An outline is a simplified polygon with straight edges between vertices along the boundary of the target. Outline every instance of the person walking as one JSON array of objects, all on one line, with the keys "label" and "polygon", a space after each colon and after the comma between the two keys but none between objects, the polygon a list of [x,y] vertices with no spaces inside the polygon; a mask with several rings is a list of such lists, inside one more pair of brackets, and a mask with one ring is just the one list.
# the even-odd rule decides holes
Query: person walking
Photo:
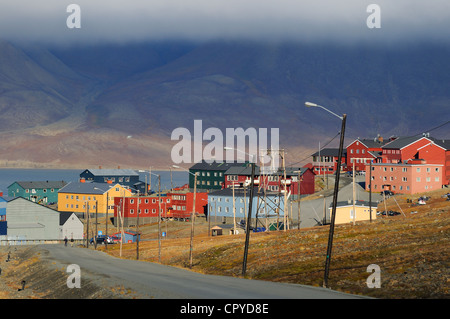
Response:
[{"label": "person walking", "polygon": [[67,247],[67,241],[68,243],[67,235],[64,239],[65,247]]}]

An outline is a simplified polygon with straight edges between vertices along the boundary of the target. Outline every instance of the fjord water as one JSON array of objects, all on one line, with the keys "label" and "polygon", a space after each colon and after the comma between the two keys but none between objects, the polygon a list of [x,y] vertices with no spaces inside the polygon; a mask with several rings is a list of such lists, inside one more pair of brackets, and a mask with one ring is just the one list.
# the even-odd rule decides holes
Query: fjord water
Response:
[{"label": "fjord water", "polygon": [[[84,171],[80,169],[0,169],[0,191],[7,195],[7,187],[16,181],[58,181],[62,180],[66,182],[75,182],[79,180],[79,174]],[[188,173],[184,171],[172,171],[172,182],[174,187],[181,186],[188,183]],[[167,189],[171,188],[171,182],[170,171],[152,171],[153,174],[161,174],[161,189]],[[151,178],[152,190],[156,190],[158,183],[158,177],[150,174]],[[140,178],[141,181],[145,182],[147,177],[147,182],[149,182],[149,173],[139,172]]]}]

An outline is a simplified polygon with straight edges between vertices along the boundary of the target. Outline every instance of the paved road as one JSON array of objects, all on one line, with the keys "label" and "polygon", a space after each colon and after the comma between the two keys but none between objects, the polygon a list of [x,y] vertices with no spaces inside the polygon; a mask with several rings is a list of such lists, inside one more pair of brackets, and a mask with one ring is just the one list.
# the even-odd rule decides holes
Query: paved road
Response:
[{"label": "paved road", "polygon": [[81,281],[84,274],[89,274],[90,278],[100,278],[106,282],[118,285],[123,284],[125,288],[130,288],[145,297],[154,298],[163,298],[214,299],[300,299],[304,298],[333,299],[361,298],[361,297],[333,291],[328,289],[292,284],[287,284],[237,278],[224,276],[204,275],[178,268],[141,261],[119,259],[91,249],[66,247],[62,245],[43,245],[42,247],[49,252],[48,259],[64,264],[77,264],[81,270]]}]

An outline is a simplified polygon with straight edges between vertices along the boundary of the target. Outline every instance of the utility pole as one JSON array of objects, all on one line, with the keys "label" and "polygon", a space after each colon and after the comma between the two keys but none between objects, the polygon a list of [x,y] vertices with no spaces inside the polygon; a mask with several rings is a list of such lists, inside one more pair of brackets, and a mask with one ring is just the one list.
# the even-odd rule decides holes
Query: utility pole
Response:
[{"label": "utility pole", "polygon": [[[372,160],[370,160],[370,164],[369,168],[370,172],[369,179],[369,206],[370,222],[372,222],[372,188]],[[367,172],[366,173],[367,175]]]},{"label": "utility pole", "polygon": [[300,230],[300,204],[301,188],[300,190],[301,184],[301,170],[299,170],[298,173],[298,230]]},{"label": "utility pole", "polygon": [[108,220],[109,202],[109,195],[107,191],[106,193],[106,209],[105,226],[105,238],[106,242],[105,249],[106,251],[108,247]]},{"label": "utility pole", "polygon": [[193,246],[194,228],[195,214],[196,202],[197,174],[197,172],[195,172],[194,179],[194,194],[193,207],[191,219],[191,227],[190,246],[190,251],[189,258],[190,268],[192,268],[193,260]]},{"label": "utility pole", "polygon": [[[158,198],[158,210],[159,208],[158,217],[158,260],[160,264],[161,262],[161,177],[162,176],[158,175],[158,193],[159,191]],[[195,203],[195,198],[194,201]]]},{"label": "utility pole", "polygon": [[247,260],[249,242],[250,230],[250,224],[251,220],[252,208],[254,193],[254,188],[255,168],[255,164],[252,160],[251,166],[252,170],[251,171],[251,186],[250,193],[248,214],[246,226],[246,235],[244,251],[243,267],[242,271],[242,275],[245,277],[246,272]]},{"label": "utility pole", "polygon": [[98,222],[98,200],[96,200],[95,203],[95,228],[94,240],[94,245],[95,251],[97,248],[97,242],[98,230],[97,226]]},{"label": "utility pole", "polygon": [[136,192],[138,193],[137,200],[137,212],[136,229],[136,237],[137,235],[136,242],[136,259],[139,260],[139,243],[140,239],[139,232],[139,200],[140,202],[139,190]]},{"label": "utility pole", "polygon": [[234,226],[233,231],[233,235],[237,234],[236,233],[236,219],[235,202],[235,194],[234,179],[233,182],[232,187],[233,203],[233,228]]}]

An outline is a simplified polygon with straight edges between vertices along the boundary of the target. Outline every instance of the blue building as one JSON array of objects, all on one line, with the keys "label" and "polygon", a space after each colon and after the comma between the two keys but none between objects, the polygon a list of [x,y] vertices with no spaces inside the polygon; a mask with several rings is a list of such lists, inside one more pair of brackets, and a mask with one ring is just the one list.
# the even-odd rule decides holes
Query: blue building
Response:
[{"label": "blue building", "polygon": [[[214,221],[216,217],[224,219],[228,222],[234,218],[236,218],[237,223],[247,218],[248,214],[249,200],[250,190],[240,188],[234,190],[235,213],[233,213],[233,188],[227,188],[222,190],[209,193],[208,196],[208,203],[209,207],[208,211],[209,217]],[[252,221],[256,216],[259,218],[279,218],[284,216],[284,197],[277,192],[266,192],[265,197],[265,201],[258,197],[258,188],[255,186],[252,207]]]},{"label": "blue building", "polygon": [[139,185],[143,182],[139,182],[139,174],[135,170],[129,169],[87,169],[80,174],[80,180],[83,180],[87,182],[106,183],[116,184],[118,183],[124,186],[135,189]]}]

